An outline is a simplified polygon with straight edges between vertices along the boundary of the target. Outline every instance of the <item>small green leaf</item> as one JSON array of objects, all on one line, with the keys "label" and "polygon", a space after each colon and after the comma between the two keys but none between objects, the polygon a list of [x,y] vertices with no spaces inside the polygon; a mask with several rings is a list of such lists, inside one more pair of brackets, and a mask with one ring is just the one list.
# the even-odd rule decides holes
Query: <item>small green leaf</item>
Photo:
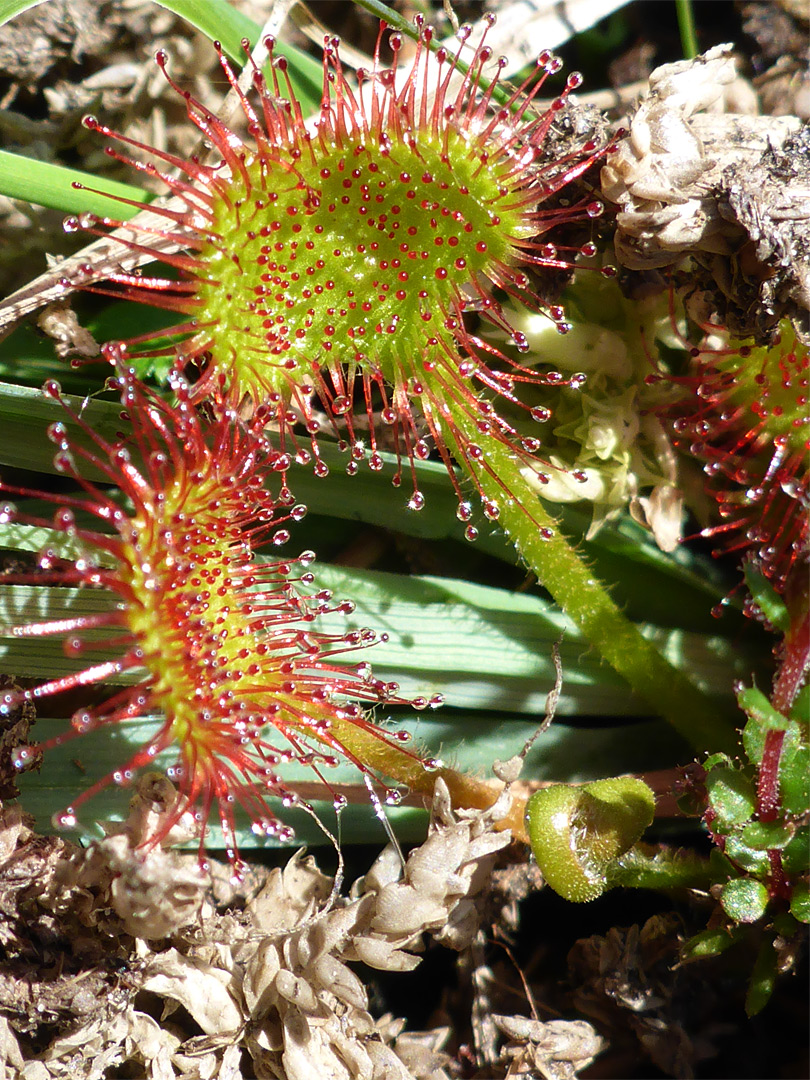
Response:
[{"label": "small green leaf", "polygon": [[704,959],[721,954],[740,940],[742,933],[741,928],[733,928],[720,927],[701,931],[683,944],[682,951],[682,960],[693,960]]},{"label": "small green leaf", "polygon": [[779,822],[753,822],[744,828],[741,835],[742,842],[747,846],[755,850],[765,851],[785,848],[794,835],[794,828]]},{"label": "small green leaf", "polygon": [[798,920],[803,923],[810,923],[810,889],[806,883],[802,882],[797,885],[794,889],[790,907],[791,914]]},{"label": "small green leaf", "polygon": [[810,681],[797,694],[790,712],[791,719],[796,721],[806,732],[810,725]]},{"label": "small green leaf", "polygon": [[732,759],[726,753],[715,753],[707,757],[702,765],[707,772],[720,767],[732,765]]},{"label": "small green leaf", "polygon": [[721,905],[728,916],[738,923],[754,923],[763,916],[768,906],[769,898],[767,889],[763,883],[752,878],[747,877],[733,879],[724,886],[721,895]]},{"label": "small green leaf", "polygon": [[783,851],[783,864],[786,872],[791,875],[806,874],[810,869],[810,827],[803,826],[797,829],[793,837]]},{"label": "small green leaf", "polygon": [[801,928],[799,923],[792,915],[787,912],[781,912],[772,918],[772,927],[776,934],[786,939],[793,937]]},{"label": "small green leaf", "polygon": [[763,1009],[770,999],[775,985],[777,973],[777,956],[771,938],[766,938],[762,943],[753,970],[746,998],[746,1012],[749,1017],[753,1017]]},{"label": "small green leaf", "polygon": [[706,783],[710,804],[725,825],[742,824],[750,819],[756,806],[756,796],[754,786],[751,780],[739,770],[731,768],[715,768],[707,776]]},{"label": "small green leaf", "polygon": [[783,730],[787,729],[790,723],[788,719],[771,705],[764,693],[755,687],[748,687],[738,692],[737,699],[739,706],[751,719],[755,719],[763,729]]},{"label": "small green leaf", "polygon": [[767,874],[769,870],[769,862],[767,853],[752,848],[743,843],[738,835],[731,835],[726,838],[725,851],[729,858],[740,867],[753,874],[760,876]]},{"label": "small green leaf", "polygon": [[790,617],[788,609],[779,593],[775,589],[771,583],[752,561],[745,563],[745,579],[752,598],[770,624],[777,630],[786,633],[790,627]]},{"label": "small green leaf", "polygon": [[783,760],[780,767],[780,786],[783,808],[787,813],[796,814],[806,813],[810,805],[810,748],[805,745],[795,750],[788,760],[784,760],[785,755],[783,750]]}]

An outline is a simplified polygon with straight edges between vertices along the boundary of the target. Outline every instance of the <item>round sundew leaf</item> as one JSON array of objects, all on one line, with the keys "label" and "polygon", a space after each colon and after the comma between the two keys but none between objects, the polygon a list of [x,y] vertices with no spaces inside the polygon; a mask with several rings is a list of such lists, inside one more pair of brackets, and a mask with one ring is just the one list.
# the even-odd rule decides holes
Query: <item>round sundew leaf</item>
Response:
[{"label": "round sundew leaf", "polygon": [[794,835],[794,828],[779,822],[757,822],[746,825],[741,834],[741,839],[744,844],[756,850],[764,851],[785,848]]},{"label": "round sundew leaf", "polygon": [[741,824],[749,820],[753,813],[756,805],[756,795],[753,782],[739,770],[725,767],[713,769],[708,775],[706,781],[710,805],[725,825]]},{"label": "round sundew leaf", "polygon": [[798,920],[803,923],[810,923],[810,887],[804,882],[795,887],[791,901],[790,908],[791,914]]},{"label": "round sundew leaf", "polygon": [[796,829],[792,838],[783,850],[782,858],[785,871],[791,875],[806,874],[810,869],[810,827],[803,826]]},{"label": "round sundew leaf", "polygon": [[724,886],[721,895],[721,905],[728,916],[738,923],[754,923],[763,916],[767,908],[769,899],[767,888],[763,883],[752,878],[745,877],[732,880]]},{"label": "round sundew leaf", "polygon": [[797,748],[788,761],[780,766],[780,787],[783,808],[787,813],[798,814],[806,813],[810,804],[810,747],[802,746]]}]

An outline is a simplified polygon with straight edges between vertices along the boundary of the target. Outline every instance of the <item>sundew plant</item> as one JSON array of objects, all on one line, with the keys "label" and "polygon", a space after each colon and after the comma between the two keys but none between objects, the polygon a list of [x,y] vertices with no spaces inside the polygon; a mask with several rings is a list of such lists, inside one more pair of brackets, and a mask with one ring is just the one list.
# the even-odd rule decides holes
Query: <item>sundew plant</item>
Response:
[{"label": "sundew plant", "polygon": [[[0,408],[6,427],[0,543],[6,552],[0,595],[3,670],[15,680],[0,699],[0,716],[37,702],[36,741],[16,748],[11,761],[22,774],[44,752],[39,778],[24,777],[40,815],[85,828],[112,788],[129,785],[139,769],[168,766],[180,793],[174,818],[195,809],[202,849],[222,843],[235,866],[254,847],[289,842],[318,835],[295,808],[338,819],[345,839],[368,838],[378,816],[406,839],[423,829],[422,803],[440,774],[458,807],[488,807],[501,789],[491,763],[514,756],[542,722],[555,673],[551,650],[562,639],[558,722],[534,742],[523,779],[558,783],[517,801],[507,825],[531,846],[547,881],[568,900],[589,901],[613,885],[719,887],[726,921],[761,924],[767,963],[807,913],[799,866],[807,740],[800,713],[808,659],[805,549],[807,350],[785,325],[780,343],[758,348],[725,340],[692,348],[672,330],[666,298],[642,311],[620,297],[608,253],[609,219],[599,195],[599,168],[623,134],[596,122],[583,135],[575,98],[582,79],[546,52],[512,84],[483,34],[462,26],[450,46],[419,16],[412,25],[389,12],[367,65],[348,69],[338,39],[326,36],[319,66],[213,1],[203,25],[234,109],[222,114],[187,88],[162,49],[155,60],[204,149],[189,156],[152,146],[99,114],[83,118],[84,133],[130,174],[129,187],[61,169],[36,170],[38,199],[65,212],[65,230],[96,242],[52,272],[41,297],[58,300],[71,365],[43,349],[24,326],[3,344]],[[739,584],[700,552],[656,543],[635,519],[679,514],[677,447],[706,465],[703,535],[743,555],[749,598],[745,620]],[[719,865],[635,844],[655,815],[655,793],[634,774],[688,763],[701,759],[680,788],[717,846]],[[772,697],[750,686],[752,670],[771,679],[756,621],[782,633],[785,657]],[[21,160],[5,154],[0,189],[19,198]],[[65,301],[75,302],[95,347],[79,348]],[[85,778],[81,746],[100,738]],[[565,728],[566,715],[590,722],[591,733]],[[740,763],[739,707],[745,714],[745,763]],[[749,797],[741,812],[729,795],[743,785]]]}]

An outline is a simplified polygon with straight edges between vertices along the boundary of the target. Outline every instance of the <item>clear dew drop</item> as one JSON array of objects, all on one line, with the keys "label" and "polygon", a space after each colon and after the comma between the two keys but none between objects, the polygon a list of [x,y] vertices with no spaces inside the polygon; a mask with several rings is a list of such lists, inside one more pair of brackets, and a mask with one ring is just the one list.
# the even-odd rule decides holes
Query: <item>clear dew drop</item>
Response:
[{"label": "clear dew drop", "polygon": [[290,517],[297,522],[301,521],[306,516],[308,509],[305,504],[298,504],[293,506],[290,512]]},{"label": "clear dew drop", "polygon": [[473,526],[467,526],[464,532],[465,539],[470,542],[473,542],[477,540],[479,535],[478,529]]},{"label": "clear dew drop", "polygon": [[530,411],[530,416],[535,422],[544,423],[548,421],[551,416],[551,412],[548,408],[541,406],[535,406]]},{"label": "clear dew drop", "polygon": [[415,491],[408,502],[408,508],[415,511],[419,511],[423,509],[425,505],[425,496],[419,491]]},{"label": "clear dew drop", "polygon": [[373,471],[378,472],[382,470],[384,466],[383,458],[380,453],[375,451],[371,455],[369,459],[369,468]]},{"label": "clear dew drop", "polygon": [[435,772],[444,767],[443,761],[439,758],[429,758],[422,761],[425,771],[430,772]]},{"label": "clear dew drop", "polygon": [[53,826],[58,829],[71,829],[76,827],[77,823],[77,817],[75,811],[72,807],[67,807],[66,809],[55,814],[52,819]]},{"label": "clear dew drop", "polygon": [[459,521],[466,522],[471,520],[473,512],[471,503],[467,501],[463,501],[458,504],[456,511],[456,516]]},{"label": "clear dew drop", "polygon": [[11,755],[11,762],[14,769],[21,772],[25,770],[35,758],[34,748],[30,746],[17,746]]},{"label": "clear dew drop", "polygon": [[352,405],[351,398],[341,395],[335,397],[332,402],[331,407],[332,412],[336,415],[344,415],[351,411]]},{"label": "clear dew drop", "polygon": [[500,515],[500,506],[495,500],[483,500],[483,511],[486,517],[490,520],[497,520]]},{"label": "clear dew drop", "polygon": [[15,505],[9,502],[0,504],[0,525],[3,525],[11,523],[15,520],[17,513],[17,509]]},{"label": "clear dew drop", "polygon": [[333,807],[336,812],[341,812],[348,804],[348,800],[345,795],[340,794],[336,794],[333,799]]}]

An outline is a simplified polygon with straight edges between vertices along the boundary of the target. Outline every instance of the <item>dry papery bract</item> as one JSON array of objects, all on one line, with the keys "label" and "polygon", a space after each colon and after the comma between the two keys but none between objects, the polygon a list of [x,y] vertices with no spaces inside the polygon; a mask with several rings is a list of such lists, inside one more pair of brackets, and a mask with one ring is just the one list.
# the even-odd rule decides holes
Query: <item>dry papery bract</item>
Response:
[{"label": "dry papery bract", "polygon": [[[272,869],[241,910],[218,914],[205,893],[211,882],[200,873],[197,859],[161,847],[137,848],[144,837],[156,835],[156,815],[171,813],[172,787],[165,778],[149,775],[140,781],[128,820],[83,852],[61,838],[35,837],[17,807],[7,807],[0,822],[0,849],[7,855],[0,883],[4,914],[2,932],[8,950],[22,957],[27,948],[17,935],[51,932],[51,951],[43,954],[51,969],[28,977],[24,995],[4,994],[0,1041],[3,1064],[24,1080],[101,1078],[114,1066],[140,1067],[150,1080],[190,1077],[361,1080],[440,1080],[456,1075],[452,1058],[441,1049],[449,1031],[405,1032],[404,1022],[389,1015],[376,1019],[370,1014],[367,988],[347,963],[359,961],[384,972],[407,972],[419,965],[425,934],[458,952],[469,948],[477,936],[497,854],[511,842],[510,832],[496,828],[512,805],[509,789],[486,811],[453,811],[445,783],[437,779],[427,840],[402,862],[394,847],[385,848],[366,875],[341,896],[311,856],[298,851],[283,869]],[[571,1079],[598,1054],[602,1042],[588,1023],[499,1017],[496,1021],[504,1037],[494,1075]],[[54,960],[60,950],[66,954],[63,974],[53,977]],[[183,840],[183,819],[166,840]],[[55,1032],[45,1050],[30,1051]],[[81,999],[76,992],[84,983],[89,993]]]}]

